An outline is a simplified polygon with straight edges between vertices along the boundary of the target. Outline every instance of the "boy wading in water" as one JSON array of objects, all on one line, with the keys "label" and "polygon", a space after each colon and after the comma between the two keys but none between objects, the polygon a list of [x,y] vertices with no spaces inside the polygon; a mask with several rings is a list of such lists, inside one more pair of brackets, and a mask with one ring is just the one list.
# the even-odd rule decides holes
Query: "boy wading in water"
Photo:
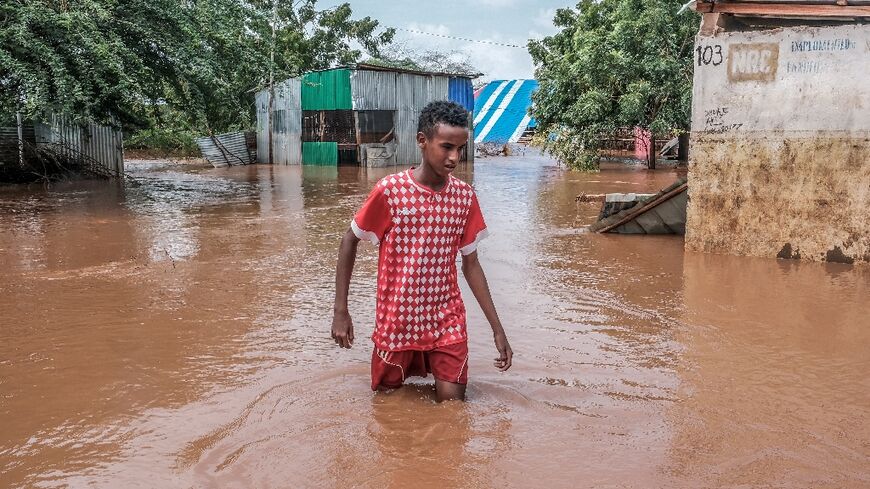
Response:
[{"label": "boy wading in water", "polygon": [[456,255],[461,252],[463,274],[492,328],[498,356],[493,365],[502,372],[510,369],[512,352],[496,311],[476,250],[478,242],[486,235],[486,226],[472,186],[450,175],[459,161],[468,140],[467,113],[459,104],[441,101],[431,103],[422,110],[418,124],[417,143],[423,153],[421,166],[385,177],[376,184],[341,241],[336,274],[336,293],[332,335],[339,347],[350,348],[354,340],[353,324],[348,309],[348,291],[359,240],[365,239],[379,246],[376,323],[372,338],[374,345],[371,369],[373,391],[399,388],[408,376],[426,376],[429,371],[434,375],[437,400],[464,399],[468,372],[466,313],[457,280]]}]

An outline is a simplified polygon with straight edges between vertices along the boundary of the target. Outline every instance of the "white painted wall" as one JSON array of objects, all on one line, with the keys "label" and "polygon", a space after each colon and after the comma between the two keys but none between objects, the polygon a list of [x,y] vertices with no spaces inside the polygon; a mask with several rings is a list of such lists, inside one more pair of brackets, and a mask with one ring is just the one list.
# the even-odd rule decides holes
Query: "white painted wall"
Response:
[{"label": "white painted wall", "polygon": [[759,131],[806,132],[808,138],[816,131],[870,131],[870,26],[849,25],[832,27],[794,27],[754,32],[722,32],[713,37],[698,36],[696,40],[692,122],[692,132],[723,135]]}]

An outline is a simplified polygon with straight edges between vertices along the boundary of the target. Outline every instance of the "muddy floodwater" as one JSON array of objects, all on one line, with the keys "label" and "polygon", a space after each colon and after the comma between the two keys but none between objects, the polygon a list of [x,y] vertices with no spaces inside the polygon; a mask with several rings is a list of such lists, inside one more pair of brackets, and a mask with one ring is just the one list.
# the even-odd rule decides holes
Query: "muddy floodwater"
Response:
[{"label": "muddy floodwater", "polygon": [[675,170],[646,171],[614,166],[595,174],[568,173],[541,157],[485,158],[456,174],[475,185],[491,234],[480,246],[481,259],[516,356],[512,370],[501,374],[491,366],[495,353],[488,324],[464,283],[471,348],[469,402],[439,404],[423,378],[389,395],[371,393],[369,381],[377,249],[363,242],[350,290],[357,340],[352,350],[339,350],[329,337],[337,243],[372,184],[389,171],[348,168],[250,166],[222,169],[137,162],[127,163],[134,180],[123,185],[100,182],[0,188],[0,487],[201,488],[388,488],[591,487],[602,488],[711,487],[870,488],[870,267],[686,253],[681,237],[600,235],[584,232],[599,206],[574,203],[578,193],[655,192],[676,179]]}]

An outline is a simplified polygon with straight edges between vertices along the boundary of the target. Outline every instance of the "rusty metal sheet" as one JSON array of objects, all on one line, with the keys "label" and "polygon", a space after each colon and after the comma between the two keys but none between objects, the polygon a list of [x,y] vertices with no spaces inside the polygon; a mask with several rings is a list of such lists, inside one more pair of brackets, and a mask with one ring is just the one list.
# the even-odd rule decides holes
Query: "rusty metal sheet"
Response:
[{"label": "rusty metal sheet", "polygon": [[351,76],[353,110],[394,110],[398,109],[397,98],[397,74],[393,72],[360,70],[354,70]]}]

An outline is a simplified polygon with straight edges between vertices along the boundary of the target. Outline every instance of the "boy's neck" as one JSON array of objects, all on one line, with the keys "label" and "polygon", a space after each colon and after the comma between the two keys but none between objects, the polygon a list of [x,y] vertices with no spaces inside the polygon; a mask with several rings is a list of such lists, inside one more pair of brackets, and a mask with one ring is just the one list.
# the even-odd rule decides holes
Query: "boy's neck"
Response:
[{"label": "boy's neck", "polygon": [[433,171],[431,167],[424,161],[423,161],[420,166],[412,170],[414,178],[417,182],[437,192],[441,190],[446,184],[450,176],[442,177]]}]

